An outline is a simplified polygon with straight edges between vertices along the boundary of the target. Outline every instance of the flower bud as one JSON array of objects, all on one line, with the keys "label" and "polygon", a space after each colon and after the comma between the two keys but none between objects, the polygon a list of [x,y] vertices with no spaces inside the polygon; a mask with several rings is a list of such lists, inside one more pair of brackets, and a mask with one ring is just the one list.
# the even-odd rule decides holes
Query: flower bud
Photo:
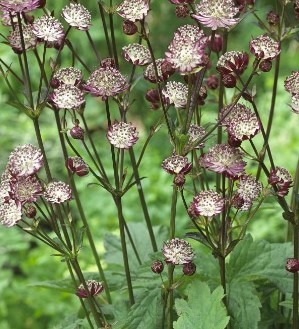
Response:
[{"label": "flower bud", "polygon": [[236,85],[236,79],[233,75],[229,74],[227,74],[222,76],[222,82],[225,87],[230,88],[234,88]]},{"label": "flower bud", "polygon": [[271,70],[272,66],[272,62],[270,61],[264,60],[266,61],[262,61],[259,65],[259,69],[263,72],[269,72]]},{"label": "flower bud", "polygon": [[192,276],[196,271],[196,265],[192,262],[186,264],[184,264],[183,269],[183,271],[184,275],[188,276]]},{"label": "flower bud", "polygon": [[178,187],[182,187],[185,183],[185,175],[182,173],[177,174],[174,178],[174,184]]},{"label": "flower bud", "polygon": [[189,14],[189,9],[187,5],[180,5],[182,6],[177,6],[175,10],[175,13],[178,18],[186,18]]},{"label": "flower bud", "polygon": [[270,24],[268,25],[272,25],[275,26],[279,24],[279,15],[273,11],[269,11],[266,18],[268,23]]},{"label": "flower bud", "polygon": [[285,267],[288,272],[295,273],[299,271],[299,261],[297,259],[293,258],[288,258],[286,262],[286,266]]},{"label": "flower bud", "polygon": [[210,42],[212,41],[211,37],[209,37],[209,43],[212,51],[216,52],[217,53],[221,52],[223,47],[223,39],[221,35],[217,34],[215,34],[213,41],[214,42]]},{"label": "flower bud", "polygon": [[123,22],[123,30],[124,34],[129,35],[134,35],[138,30],[138,29],[135,23],[127,20]]},{"label": "flower bud", "polygon": [[164,269],[164,265],[162,261],[158,260],[157,260],[153,262],[151,266],[152,271],[157,274],[158,274],[162,273]]},{"label": "flower bud", "polygon": [[72,129],[71,127],[70,133],[71,137],[75,139],[83,140],[84,138],[84,133],[85,133],[84,129],[79,126],[80,125],[75,125]]},{"label": "flower bud", "polygon": [[213,90],[217,89],[219,85],[219,80],[217,76],[216,75],[212,75],[207,78],[206,83],[207,87]]},{"label": "flower bud", "polygon": [[30,205],[26,208],[25,213],[26,217],[31,218],[35,218],[37,212],[35,207],[32,205]]}]

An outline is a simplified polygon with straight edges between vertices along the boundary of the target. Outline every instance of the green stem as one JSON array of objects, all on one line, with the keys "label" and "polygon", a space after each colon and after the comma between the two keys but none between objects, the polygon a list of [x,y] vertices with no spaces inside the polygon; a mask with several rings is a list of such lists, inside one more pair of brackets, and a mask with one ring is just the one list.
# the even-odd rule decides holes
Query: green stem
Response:
[{"label": "green stem", "polygon": [[[115,35],[114,30],[113,13],[111,12],[109,12],[109,21],[111,37],[112,43],[113,55],[115,62],[116,69],[117,68],[119,68],[118,57],[116,45]],[[110,0],[110,7],[112,7],[112,0]]]}]

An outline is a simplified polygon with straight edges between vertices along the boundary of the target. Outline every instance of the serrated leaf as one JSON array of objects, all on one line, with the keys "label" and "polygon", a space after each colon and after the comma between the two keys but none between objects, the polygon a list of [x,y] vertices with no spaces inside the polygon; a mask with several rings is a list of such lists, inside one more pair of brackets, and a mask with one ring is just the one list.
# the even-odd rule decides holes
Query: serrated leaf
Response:
[{"label": "serrated leaf", "polygon": [[162,329],[162,302],[161,291],[160,287],[155,289],[149,290],[144,291],[138,298],[138,299],[131,309],[126,320],[125,320],[123,324],[118,324],[117,329],[146,329]]},{"label": "serrated leaf", "polygon": [[78,317],[74,314],[67,317],[60,323],[54,326],[53,329],[89,329],[90,327],[86,319],[78,319]]},{"label": "serrated leaf", "polygon": [[283,292],[292,292],[292,276],[285,271],[285,261],[292,253],[292,248],[290,243],[270,243],[266,241],[254,241],[250,235],[247,235],[236,247],[231,254],[231,257],[227,266],[227,279],[229,283],[247,281],[252,281],[258,279],[266,279],[273,283]]},{"label": "serrated leaf", "polygon": [[229,313],[231,316],[231,324],[233,329],[258,329],[258,323],[261,318],[260,311],[261,304],[256,291],[252,282],[238,282],[234,281],[228,288],[228,297]]},{"label": "serrated leaf", "polygon": [[222,302],[222,298],[224,297],[223,290],[221,286],[217,288],[211,293],[210,289],[206,283],[198,281],[193,281],[190,285],[188,291],[188,301],[181,299],[175,299],[175,307],[179,316],[178,321],[174,322],[173,329],[205,329],[209,328],[218,329],[224,329],[229,322],[229,318],[226,313],[226,310]]},{"label": "serrated leaf", "polygon": [[70,293],[74,293],[74,287],[73,283],[71,279],[61,279],[63,280],[47,281],[43,281],[30,283],[28,286],[42,287],[45,288],[57,290]]}]

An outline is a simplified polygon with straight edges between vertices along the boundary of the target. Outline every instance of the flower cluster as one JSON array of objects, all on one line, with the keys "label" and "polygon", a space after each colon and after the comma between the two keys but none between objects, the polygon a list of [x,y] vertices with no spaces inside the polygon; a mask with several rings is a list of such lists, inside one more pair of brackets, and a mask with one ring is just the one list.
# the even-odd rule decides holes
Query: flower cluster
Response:
[{"label": "flower cluster", "polygon": [[192,217],[204,216],[210,218],[222,212],[224,205],[224,201],[222,197],[217,192],[210,190],[208,191],[202,191],[194,197],[189,207],[188,212]]},{"label": "flower cluster", "polygon": [[77,29],[81,30],[86,31],[90,28],[91,22],[91,15],[89,11],[83,6],[80,4],[75,3],[70,3],[69,5],[63,8],[62,12],[62,16],[69,25],[76,28]]},{"label": "flower cluster", "polygon": [[299,71],[293,71],[291,75],[286,78],[284,83],[285,89],[287,92],[291,93],[292,97],[292,100],[291,107],[294,113],[299,114]]},{"label": "flower cluster", "polygon": [[166,59],[178,73],[183,75],[197,72],[198,71],[207,64],[207,56],[205,52],[205,48],[207,44],[207,39],[203,32],[199,27],[191,25],[185,25],[178,28],[174,35],[173,39],[169,46],[167,51],[165,54]]},{"label": "flower cluster", "polygon": [[255,38],[250,41],[250,50],[251,52],[256,58],[264,60],[270,61],[274,59],[279,55],[280,51],[280,43],[270,38],[270,37],[266,35],[262,35],[260,36]]},{"label": "flower cluster", "polygon": [[108,141],[115,147],[121,149],[128,149],[130,148],[137,142],[138,138],[138,132],[136,131],[136,127],[135,127],[130,123],[121,122],[115,121],[113,125],[112,125],[108,128],[107,137]]},{"label": "flower cluster", "polygon": [[18,13],[23,13],[35,10],[35,9],[40,8],[44,6],[46,2],[45,0],[1,0],[0,3],[0,9],[3,11],[9,12],[13,14]]},{"label": "flower cluster", "polygon": [[73,67],[69,67],[67,68],[62,68],[58,70],[54,73],[52,78],[51,81],[51,85],[53,88],[57,88],[61,85],[63,84],[75,86],[79,86],[82,80],[82,72],[80,69]]},{"label": "flower cluster", "polygon": [[288,194],[290,186],[291,188],[293,181],[293,180],[291,175],[287,169],[278,166],[271,170],[268,179],[268,183],[272,185],[272,186],[276,186],[277,190],[276,193],[277,195],[282,197]]},{"label": "flower cluster", "polygon": [[22,53],[24,51],[35,48],[37,45],[37,38],[32,29],[32,25],[28,24],[29,25],[22,25],[22,32],[24,43],[24,49],[23,49],[20,31],[19,25],[18,27],[17,25],[13,31],[12,30],[8,38],[10,45],[14,51],[14,52],[18,53]]},{"label": "flower cluster", "polygon": [[64,30],[62,24],[55,18],[51,16],[44,15],[36,20],[33,25],[32,30],[36,37],[40,39],[49,43],[58,43],[58,44],[63,40],[64,36]]},{"label": "flower cluster", "polygon": [[78,286],[76,293],[77,296],[81,298],[87,298],[90,296],[96,296],[100,294],[104,289],[104,287],[102,283],[94,280],[87,280],[86,283],[87,291],[85,288],[83,283]]},{"label": "flower cluster", "polygon": [[191,15],[194,19],[201,23],[205,26],[215,30],[219,28],[228,28],[233,25],[237,23],[239,19],[234,17],[238,14],[239,10],[235,5],[234,0],[201,0],[201,2],[195,6],[195,14]]},{"label": "flower cluster", "polygon": [[148,64],[152,61],[150,52],[147,47],[144,46],[137,43],[133,43],[122,48],[122,54],[126,61],[130,62],[134,65],[140,65],[140,66]]},{"label": "flower cluster", "polygon": [[128,21],[133,22],[141,20],[146,16],[149,10],[149,2],[146,0],[137,0],[133,1],[129,0],[124,0],[117,8],[117,13],[123,18]]},{"label": "flower cluster", "polygon": [[187,103],[188,95],[188,87],[184,85],[185,84],[178,82],[172,81],[166,83],[165,89],[162,90],[162,94],[164,95],[165,99],[168,104],[172,104],[177,108],[185,108]]},{"label": "flower cluster", "polygon": [[218,144],[211,148],[210,148],[208,152],[200,157],[199,162],[200,166],[201,166],[215,172],[223,174],[227,177],[235,179],[244,174],[244,170],[246,163],[243,159],[241,151],[237,148],[231,146],[227,144]]},{"label": "flower cluster", "polygon": [[162,252],[165,258],[165,262],[168,264],[177,265],[181,265],[186,264],[192,262],[192,261],[195,256],[194,252],[190,244],[186,241],[182,239],[176,238],[164,242],[164,244],[162,250]]},{"label": "flower cluster", "polygon": [[68,84],[62,84],[49,95],[49,101],[54,104],[55,107],[59,109],[74,109],[78,108],[85,103],[84,96],[83,92],[78,88],[75,86]]},{"label": "flower cluster", "polygon": [[63,203],[70,200],[72,197],[72,193],[71,189],[68,184],[65,183],[61,181],[51,181],[46,187],[43,195],[46,201],[53,204],[58,204]]}]

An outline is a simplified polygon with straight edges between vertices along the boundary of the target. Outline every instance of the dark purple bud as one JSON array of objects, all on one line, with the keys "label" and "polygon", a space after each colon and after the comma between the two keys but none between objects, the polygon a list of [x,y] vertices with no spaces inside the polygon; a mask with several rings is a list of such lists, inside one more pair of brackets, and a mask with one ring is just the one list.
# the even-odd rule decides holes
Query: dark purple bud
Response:
[{"label": "dark purple bud", "polygon": [[182,187],[185,183],[185,177],[184,173],[180,173],[176,175],[175,174],[174,180],[174,184],[178,187]]},{"label": "dark purple bud", "polygon": [[163,77],[165,80],[170,76],[175,73],[175,70],[171,64],[172,63],[170,63],[166,60],[165,59],[161,65],[161,69]]},{"label": "dark purple bud", "polygon": [[26,217],[31,218],[35,218],[37,212],[35,207],[32,205],[28,205],[25,211],[25,213]]},{"label": "dark purple bud", "polygon": [[212,51],[216,52],[217,53],[221,52],[223,47],[223,39],[221,35],[217,34],[215,34],[214,39],[212,44],[211,39],[211,37],[209,37],[209,43]]},{"label": "dark purple bud", "polygon": [[184,275],[188,276],[192,276],[196,271],[196,265],[192,262],[188,263],[183,265],[183,271]]},{"label": "dark purple bud", "polygon": [[75,157],[69,157],[66,162],[66,166],[72,173],[76,174],[80,177],[82,177],[88,174],[89,172],[89,167],[84,161],[81,157],[73,156]]},{"label": "dark purple bud", "polygon": [[123,22],[123,30],[124,34],[129,35],[134,35],[138,30],[138,29],[135,23],[127,20]]},{"label": "dark purple bud", "polygon": [[84,133],[85,133],[84,129],[77,125],[75,125],[72,129],[71,127],[70,133],[71,137],[75,139],[83,140],[84,138]]},{"label": "dark purple bud", "polygon": [[293,258],[288,258],[286,262],[286,266],[285,267],[288,272],[295,273],[299,271],[299,261],[297,259]]},{"label": "dark purple bud", "polygon": [[164,265],[162,261],[158,260],[157,260],[153,262],[151,266],[152,271],[157,274],[158,274],[162,273],[164,269]]},{"label": "dark purple bud", "polygon": [[229,74],[227,74],[222,76],[222,82],[225,87],[230,88],[234,88],[236,85],[236,79],[233,75]]},{"label": "dark purple bud", "polygon": [[219,79],[216,75],[212,75],[207,78],[206,83],[207,87],[213,90],[217,89],[219,85]]},{"label": "dark purple bud", "polygon": [[279,24],[280,19],[278,14],[277,13],[273,11],[269,11],[266,18],[268,23],[271,25],[275,26]]},{"label": "dark purple bud", "polygon": [[156,89],[151,89],[147,91],[145,96],[146,100],[152,103],[158,103],[160,102],[159,91]]},{"label": "dark purple bud", "polygon": [[58,79],[57,78],[53,78],[50,82],[51,87],[55,89],[59,87],[60,85],[60,83]]},{"label": "dark purple bud", "polygon": [[272,66],[272,62],[271,61],[263,60],[265,61],[261,61],[261,63],[259,65],[259,69],[263,72],[269,72],[271,70]]}]

